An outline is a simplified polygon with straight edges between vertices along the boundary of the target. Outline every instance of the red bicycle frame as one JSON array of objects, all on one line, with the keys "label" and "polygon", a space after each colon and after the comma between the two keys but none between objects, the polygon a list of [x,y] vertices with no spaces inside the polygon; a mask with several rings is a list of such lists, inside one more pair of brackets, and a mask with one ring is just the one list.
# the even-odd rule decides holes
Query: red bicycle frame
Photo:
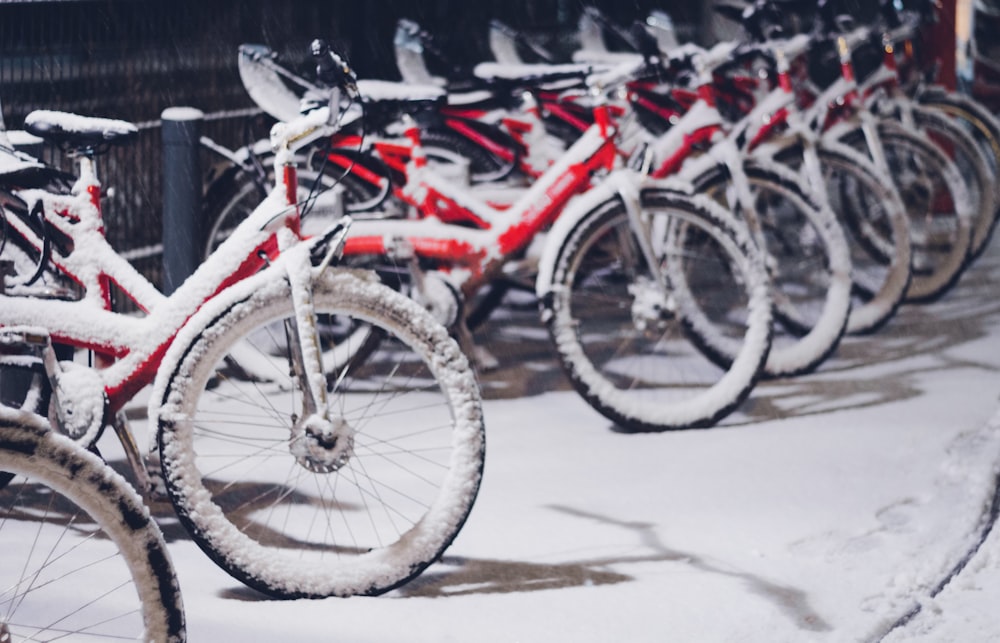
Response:
[{"label": "red bicycle frame", "polygon": [[400,191],[401,197],[420,212],[425,218],[413,220],[360,220],[353,223],[343,255],[376,255],[394,257],[412,257],[419,260],[423,266],[452,274],[468,296],[486,282],[504,262],[524,251],[537,234],[552,223],[569,200],[589,187],[594,173],[614,168],[617,156],[614,140],[615,131],[607,105],[595,107],[595,121],[555,164],[540,177],[510,207],[499,209],[478,198],[473,191],[458,187],[437,175],[432,168],[424,164],[417,131],[413,128],[409,133],[414,143],[407,181]]}]

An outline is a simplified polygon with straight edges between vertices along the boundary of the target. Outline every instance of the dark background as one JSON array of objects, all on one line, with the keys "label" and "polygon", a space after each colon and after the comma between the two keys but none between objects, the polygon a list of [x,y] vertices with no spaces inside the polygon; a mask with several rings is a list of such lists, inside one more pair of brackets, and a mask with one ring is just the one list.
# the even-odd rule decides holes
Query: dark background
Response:
[{"label": "dark background", "polygon": [[[59,103],[72,110],[140,120],[155,119],[165,106],[186,104],[208,111],[251,106],[236,75],[236,47],[245,42],[265,43],[291,60],[304,60],[307,43],[316,36],[328,39],[349,58],[361,77],[397,79],[392,46],[395,26],[401,16],[419,22],[453,60],[470,63],[491,59],[486,41],[489,19],[496,18],[515,28],[552,40],[573,33],[584,4],[578,0],[253,0],[234,2],[181,0],[80,0],[56,2],[0,3],[0,95],[9,127],[17,127],[27,110]],[[616,22],[626,25],[647,15],[651,8],[667,9],[678,23],[695,24],[701,13],[701,3],[676,2],[674,7],[647,0],[598,0],[590,3]]]},{"label": "dark background", "polygon": [[[194,106],[207,114],[201,132],[231,150],[266,134],[269,123],[246,94],[237,72],[237,47],[243,43],[265,43],[302,71],[307,71],[307,45],[314,37],[326,38],[349,59],[361,78],[398,79],[393,50],[393,36],[399,18],[413,19],[434,36],[434,42],[453,64],[469,66],[491,58],[488,46],[488,23],[493,17],[557,50],[571,51],[583,7],[594,6],[612,21],[624,27],[658,9],[670,14],[682,38],[706,44],[707,0],[245,0],[226,2],[215,0],[76,0],[20,1],[0,0],[0,103],[7,128],[19,129],[30,110],[49,109],[130,120],[140,127],[136,143],[113,149],[99,160],[103,186],[113,188],[103,201],[109,241],[157,284],[161,282],[162,178],[160,112],[171,106]],[[73,172],[73,162],[52,148],[32,151],[51,163]],[[218,158],[203,150],[202,171],[208,181]],[[843,0],[857,10],[873,4],[864,0]]]},{"label": "dark background", "polygon": [[[256,107],[241,85],[237,69],[237,47],[243,43],[264,43],[305,72],[308,42],[317,37],[326,38],[347,56],[362,78],[398,79],[393,52],[393,37],[399,17],[417,21],[453,63],[470,65],[488,59],[488,23],[492,17],[550,43],[570,42],[585,4],[579,0],[249,0],[222,2],[215,0],[77,0],[12,2],[0,0],[0,103],[7,128],[20,129],[27,113],[40,108],[130,120],[140,126],[139,140],[100,157],[99,168],[103,186],[113,188],[102,201],[108,240],[155,283],[162,284],[162,155],[160,115],[168,106],[193,106],[206,113],[201,133],[232,149],[266,134],[270,121],[253,113]],[[651,8],[666,9],[692,33],[701,14],[701,2],[678,2],[672,7],[647,0],[587,0],[623,26],[646,16]],[[73,172],[73,162],[54,149],[31,150],[53,164]],[[208,181],[219,158],[202,151],[202,172]]]}]

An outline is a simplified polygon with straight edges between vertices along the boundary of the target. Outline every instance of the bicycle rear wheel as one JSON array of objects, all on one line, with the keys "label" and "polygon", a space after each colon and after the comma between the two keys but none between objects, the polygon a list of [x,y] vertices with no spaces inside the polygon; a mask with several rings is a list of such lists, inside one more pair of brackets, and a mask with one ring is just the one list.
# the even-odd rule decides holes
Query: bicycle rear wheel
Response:
[{"label": "bicycle rear wheel", "polygon": [[4,553],[0,561],[0,635],[14,641],[36,641],[121,638],[148,641],[184,641],[185,623],[179,587],[161,534],[136,492],[102,460],[65,438],[52,433],[40,417],[4,408],[0,413],[0,469],[12,478],[0,491],[0,537]]},{"label": "bicycle rear wheel", "polygon": [[[349,358],[327,372],[331,419],[350,429],[350,438],[326,445],[305,430],[294,430],[302,411],[297,380],[290,373],[288,360],[275,354],[288,349],[283,335],[275,332],[293,312],[288,283],[260,283],[253,279],[233,287],[230,296],[212,301],[183,330],[165,359],[152,397],[150,417],[157,422],[160,453],[167,489],[179,517],[197,544],[228,573],[255,589],[280,597],[316,597],[383,593],[410,580],[439,557],[460,530],[474,503],[483,468],[484,434],[478,385],[467,361],[445,329],[415,302],[383,285],[332,269],[314,285],[315,310],[329,319],[357,320],[384,334],[378,348],[363,360]],[[267,381],[246,378],[228,368],[227,355],[238,344],[243,352],[257,349],[263,362],[284,363]]]}]

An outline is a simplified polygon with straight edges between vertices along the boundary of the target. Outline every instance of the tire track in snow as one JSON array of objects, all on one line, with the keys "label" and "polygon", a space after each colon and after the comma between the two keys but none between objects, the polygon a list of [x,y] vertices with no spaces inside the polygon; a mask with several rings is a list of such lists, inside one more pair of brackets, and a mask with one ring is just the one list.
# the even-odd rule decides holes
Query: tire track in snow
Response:
[{"label": "tire track in snow", "polygon": [[[987,519],[981,530],[978,540],[959,560],[949,572],[928,594],[928,598],[935,598],[961,573],[975,556],[990,535],[1000,514],[1000,474],[994,476],[992,500],[986,517]],[[914,619],[923,609],[923,603],[916,602],[913,607],[886,629],[875,641],[882,641],[893,632],[904,627]]]}]

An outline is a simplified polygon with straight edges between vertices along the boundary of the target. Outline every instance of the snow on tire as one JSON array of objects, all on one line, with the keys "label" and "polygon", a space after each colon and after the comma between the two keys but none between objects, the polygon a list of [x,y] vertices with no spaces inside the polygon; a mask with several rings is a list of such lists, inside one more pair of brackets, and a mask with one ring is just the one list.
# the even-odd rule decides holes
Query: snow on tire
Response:
[{"label": "snow on tire", "polygon": [[[226,352],[237,344],[243,351],[292,313],[289,286],[282,280],[262,288],[239,287],[229,302],[192,319],[166,357],[154,394],[163,404],[151,411],[158,420],[160,455],[168,491],[181,520],[199,546],[230,574],[260,591],[279,597],[316,597],[382,593],[408,581],[437,559],[462,528],[477,495],[484,460],[484,430],[478,385],[467,360],[445,330],[416,303],[382,285],[347,272],[329,270],[314,286],[316,312],[351,319],[382,329],[384,338],[365,360],[350,360],[327,372],[331,420],[350,426],[350,440],[327,446],[304,436],[293,445],[291,428],[301,410],[294,380],[289,377],[262,382],[227,368]],[[275,342],[264,340],[259,350],[272,352]]]},{"label": "snow on tire", "polygon": [[[594,408],[624,428],[643,432],[711,426],[730,413],[750,394],[767,354],[771,335],[771,310],[767,281],[762,262],[745,229],[728,214],[704,198],[691,198],[663,190],[646,190],[642,199],[643,214],[649,214],[648,236],[660,265],[655,271],[645,262],[624,205],[617,197],[596,205],[568,234],[553,272],[552,285],[540,305],[563,367],[574,387]],[[689,310],[704,315],[717,315],[717,333],[721,335],[723,320],[732,334],[724,339],[738,346],[735,359],[722,369],[691,342]],[[698,280],[691,288],[675,288],[669,281],[672,268],[689,268]],[[697,306],[689,301],[694,291],[712,304]]]}]

